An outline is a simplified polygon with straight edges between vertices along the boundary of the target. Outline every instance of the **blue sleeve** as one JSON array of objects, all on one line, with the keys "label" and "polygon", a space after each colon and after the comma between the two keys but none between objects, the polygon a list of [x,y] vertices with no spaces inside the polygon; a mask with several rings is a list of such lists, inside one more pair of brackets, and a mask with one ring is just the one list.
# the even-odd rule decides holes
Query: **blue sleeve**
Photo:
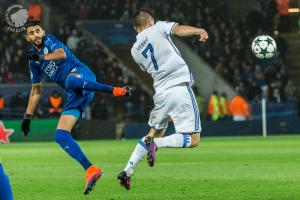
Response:
[{"label": "blue sleeve", "polygon": [[42,78],[41,72],[38,70],[34,62],[35,61],[29,61],[29,66],[31,79],[31,83],[40,83]]},{"label": "blue sleeve", "polygon": [[56,50],[60,48],[64,48],[64,47],[63,43],[59,41],[56,37],[50,34],[47,34],[46,45],[49,48],[50,52],[54,52]]}]

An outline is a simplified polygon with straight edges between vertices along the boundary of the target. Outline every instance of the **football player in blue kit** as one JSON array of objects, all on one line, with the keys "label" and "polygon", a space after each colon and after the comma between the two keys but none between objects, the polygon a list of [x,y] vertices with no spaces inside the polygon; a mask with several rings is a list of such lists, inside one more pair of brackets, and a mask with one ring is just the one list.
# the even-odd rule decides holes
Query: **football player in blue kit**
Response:
[{"label": "football player in blue kit", "polygon": [[76,141],[72,137],[70,132],[87,107],[91,102],[95,92],[103,92],[112,94],[114,96],[126,96],[131,94],[131,87],[114,87],[97,82],[95,75],[88,67],[77,59],[68,48],[54,36],[50,34],[46,34],[41,26],[39,21],[29,21],[26,26],[26,40],[32,44],[32,48],[27,54],[31,76],[32,87],[30,93],[28,105],[25,113],[21,128],[26,137],[30,130],[30,122],[34,112],[40,100],[42,87],[42,74],[55,82],[67,92],[66,101],[63,110],[59,119],[55,135],[55,140],[66,153],[79,162],[86,172],[86,186],[84,190],[85,195],[91,191],[103,173],[102,169],[92,164],[85,155]]},{"label": "football player in blue kit", "polygon": [[0,161],[0,200],[12,200],[14,199],[13,196],[11,188],[9,181],[9,179],[6,173],[5,172],[1,162],[1,159]]}]

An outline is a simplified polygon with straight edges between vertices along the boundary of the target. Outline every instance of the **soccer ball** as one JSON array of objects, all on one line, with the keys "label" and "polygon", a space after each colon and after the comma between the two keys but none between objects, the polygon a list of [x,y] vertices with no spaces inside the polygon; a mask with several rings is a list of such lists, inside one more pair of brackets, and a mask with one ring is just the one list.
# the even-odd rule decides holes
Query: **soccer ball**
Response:
[{"label": "soccer ball", "polygon": [[277,47],[275,40],[271,37],[267,35],[260,35],[255,38],[252,43],[252,51],[257,58],[260,59],[267,59],[271,58],[275,55]]}]

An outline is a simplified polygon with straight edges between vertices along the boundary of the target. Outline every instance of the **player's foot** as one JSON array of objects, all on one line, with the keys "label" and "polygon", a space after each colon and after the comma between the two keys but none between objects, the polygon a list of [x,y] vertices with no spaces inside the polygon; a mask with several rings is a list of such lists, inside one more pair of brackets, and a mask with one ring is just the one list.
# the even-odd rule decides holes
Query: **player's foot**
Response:
[{"label": "player's foot", "polygon": [[122,186],[126,188],[128,190],[130,190],[130,183],[131,177],[127,176],[127,173],[124,171],[123,171],[119,173],[117,177],[117,178]]},{"label": "player's foot", "polygon": [[96,183],[103,174],[103,171],[99,168],[95,166],[93,166],[93,165],[89,167],[86,171],[86,186],[84,191],[84,195],[90,194],[88,193],[92,190],[93,190],[96,184]]},{"label": "player's foot", "polygon": [[145,144],[146,144],[148,148],[147,157],[147,161],[149,166],[152,167],[154,166],[156,158],[156,154],[157,148],[154,142],[154,139],[152,137],[148,136],[145,139]]}]

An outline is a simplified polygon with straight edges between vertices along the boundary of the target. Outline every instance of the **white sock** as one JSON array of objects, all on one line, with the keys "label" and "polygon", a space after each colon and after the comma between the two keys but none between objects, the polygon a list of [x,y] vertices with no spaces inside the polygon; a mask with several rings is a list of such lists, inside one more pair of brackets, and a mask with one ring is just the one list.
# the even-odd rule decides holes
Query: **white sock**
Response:
[{"label": "white sock", "polygon": [[160,148],[172,147],[175,148],[187,148],[191,146],[191,139],[190,135],[186,134],[172,134],[172,135],[164,137],[156,138],[154,138],[154,141],[157,147]]},{"label": "white sock", "polygon": [[136,146],[124,170],[126,172],[127,176],[132,176],[133,174],[133,170],[139,162],[139,161],[143,159],[147,153],[147,148],[145,143],[144,142],[145,137],[143,137]]}]

